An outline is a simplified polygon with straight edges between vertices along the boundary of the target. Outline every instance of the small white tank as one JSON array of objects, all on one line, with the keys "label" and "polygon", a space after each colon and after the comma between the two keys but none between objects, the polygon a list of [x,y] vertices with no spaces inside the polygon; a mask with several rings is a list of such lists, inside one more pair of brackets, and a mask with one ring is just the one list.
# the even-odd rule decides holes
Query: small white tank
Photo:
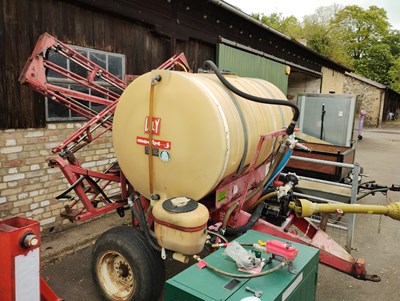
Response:
[{"label": "small white tank", "polygon": [[[141,76],[129,85],[122,95],[116,109],[113,127],[113,140],[116,156],[122,170],[129,181],[139,193],[150,199],[150,181],[148,148],[149,134],[148,128],[152,127],[153,131],[152,183],[153,187],[152,193],[157,194],[161,200],[181,196],[199,200],[211,192],[223,179],[237,171],[243,157],[244,165],[249,164],[254,157],[260,135],[270,133],[288,125],[292,116],[292,110],[288,107],[256,103],[242,98],[229,91],[217,78],[214,74],[198,74],[161,70],[155,70]],[[286,99],[282,92],[275,86],[265,80],[227,76],[228,81],[242,91],[257,96],[276,99]],[[149,122],[151,79],[159,74],[162,79],[154,85],[153,123]],[[265,160],[273,149],[273,139],[263,149],[258,164]]]}]

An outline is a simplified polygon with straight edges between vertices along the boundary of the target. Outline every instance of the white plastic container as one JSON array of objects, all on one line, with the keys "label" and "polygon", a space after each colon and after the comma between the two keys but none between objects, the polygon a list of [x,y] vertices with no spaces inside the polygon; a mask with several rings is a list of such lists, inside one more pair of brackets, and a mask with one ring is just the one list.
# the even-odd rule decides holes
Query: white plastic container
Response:
[{"label": "white plastic container", "polygon": [[206,240],[206,234],[205,232],[209,215],[208,209],[202,204],[186,198],[175,198],[171,201],[178,201],[177,210],[186,206],[185,202],[190,201],[196,204],[195,209],[187,212],[172,212],[165,209],[163,203],[171,200],[160,201],[156,202],[152,212],[155,220],[154,224],[155,228],[155,233],[158,244],[166,249],[174,251],[186,255],[191,255],[196,254],[202,251]]}]

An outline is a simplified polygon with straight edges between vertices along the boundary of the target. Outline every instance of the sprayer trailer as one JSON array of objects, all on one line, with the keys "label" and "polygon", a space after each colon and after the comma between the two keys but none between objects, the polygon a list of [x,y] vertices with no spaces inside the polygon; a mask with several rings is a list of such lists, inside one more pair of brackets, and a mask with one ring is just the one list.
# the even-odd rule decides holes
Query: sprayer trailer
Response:
[{"label": "sprayer trailer", "polygon": [[[279,89],[267,81],[221,72],[213,62],[206,60],[203,73],[192,73],[183,54],[174,56],[156,69],[140,76],[129,85],[52,36],[44,34],[40,38],[20,77],[20,82],[89,120],[85,125],[53,149],[55,156],[49,160],[50,166],[60,168],[71,186],[57,198],[70,200],[61,216],[73,221],[83,221],[113,210],[122,216],[129,210],[132,214],[132,226],[120,226],[109,230],[99,237],[93,249],[92,264],[93,278],[106,300],[158,300],[165,278],[163,259],[170,257],[186,263],[193,256],[207,268],[214,271],[213,267],[198,256],[204,249],[232,248],[231,239],[251,229],[282,238],[285,242],[255,242],[248,246],[261,253],[272,255],[267,259],[262,256],[253,262],[270,261],[280,262],[275,268],[264,270],[259,276],[287,267],[290,272],[298,253],[291,241],[319,248],[319,261],[360,279],[379,281],[379,276],[367,274],[364,260],[353,256],[305,217],[318,212],[350,212],[383,214],[400,220],[400,203],[393,203],[386,206],[366,206],[346,204],[339,206],[325,206],[295,197],[293,189],[299,182],[298,175],[289,172],[282,178],[281,173],[297,147],[304,147],[295,138],[295,128],[299,113],[297,106],[288,100]],[[77,158],[78,151],[111,129],[116,159],[105,171],[89,170]],[[46,77],[48,69],[82,86],[97,91],[95,96],[49,84]],[[86,70],[86,78],[57,65],[49,58],[61,55]],[[105,108],[98,113],[89,108],[88,103],[102,104]],[[119,187],[119,194],[109,195],[107,187]],[[110,88],[98,85],[99,80],[107,82]]]}]

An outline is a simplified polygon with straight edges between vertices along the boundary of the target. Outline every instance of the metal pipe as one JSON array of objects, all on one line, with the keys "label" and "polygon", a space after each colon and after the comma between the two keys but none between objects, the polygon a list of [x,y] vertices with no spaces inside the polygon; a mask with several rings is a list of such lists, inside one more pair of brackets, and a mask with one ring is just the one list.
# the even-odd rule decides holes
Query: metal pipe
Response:
[{"label": "metal pipe", "polygon": [[[319,179],[307,177],[299,175],[295,175],[301,180],[307,180],[313,182],[325,184],[328,184],[334,186],[340,187],[347,188],[351,189],[352,186],[348,184],[345,184],[337,182],[333,182]],[[282,172],[281,174],[282,176],[286,176],[288,174]],[[292,159],[295,156],[291,156]],[[324,161],[325,163],[325,160]]]},{"label": "metal pipe", "polygon": [[[348,227],[336,224],[329,222],[326,224],[330,227],[341,230],[346,231],[348,230]],[[308,220],[317,224],[320,223],[320,220],[312,218],[309,218]]]},{"label": "metal pipe", "polygon": [[291,156],[291,159],[302,161],[315,163],[328,165],[340,167],[351,168],[351,169],[354,168],[354,164],[341,163],[337,162],[328,161],[324,160],[316,159],[309,158],[296,156]]},{"label": "metal pipe", "polygon": [[314,203],[310,201],[303,199],[299,199],[289,203],[289,208],[293,210],[297,217],[307,217],[311,216],[315,213],[334,213],[338,212],[349,213],[377,214],[389,216],[393,219],[400,221],[400,202],[395,202],[388,205],[370,205],[348,204],[326,204]]},{"label": "metal pipe", "polygon": [[317,201],[330,203],[339,204],[343,203],[344,202],[335,201],[330,199],[318,197],[306,194],[296,192],[292,193],[296,196],[305,198],[310,199]]}]

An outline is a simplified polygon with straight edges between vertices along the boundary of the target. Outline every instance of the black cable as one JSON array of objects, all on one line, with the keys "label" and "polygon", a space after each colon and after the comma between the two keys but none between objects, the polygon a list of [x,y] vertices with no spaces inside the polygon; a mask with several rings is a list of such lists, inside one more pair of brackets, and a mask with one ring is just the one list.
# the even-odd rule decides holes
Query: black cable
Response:
[{"label": "black cable", "polygon": [[286,130],[286,134],[289,135],[293,134],[295,126],[298,120],[300,113],[299,109],[296,104],[286,100],[274,99],[264,98],[248,94],[238,89],[231,84],[225,78],[221,72],[215,64],[211,60],[207,60],[203,65],[210,67],[213,72],[215,73],[218,78],[224,85],[227,88],[235,94],[242,97],[252,101],[265,104],[280,105],[287,106],[291,107],[294,111],[292,120]]},{"label": "black cable", "polygon": [[320,135],[320,139],[323,140],[324,128],[324,119],[326,111],[325,110],[325,106],[323,103],[322,107],[321,118],[321,126]]}]

